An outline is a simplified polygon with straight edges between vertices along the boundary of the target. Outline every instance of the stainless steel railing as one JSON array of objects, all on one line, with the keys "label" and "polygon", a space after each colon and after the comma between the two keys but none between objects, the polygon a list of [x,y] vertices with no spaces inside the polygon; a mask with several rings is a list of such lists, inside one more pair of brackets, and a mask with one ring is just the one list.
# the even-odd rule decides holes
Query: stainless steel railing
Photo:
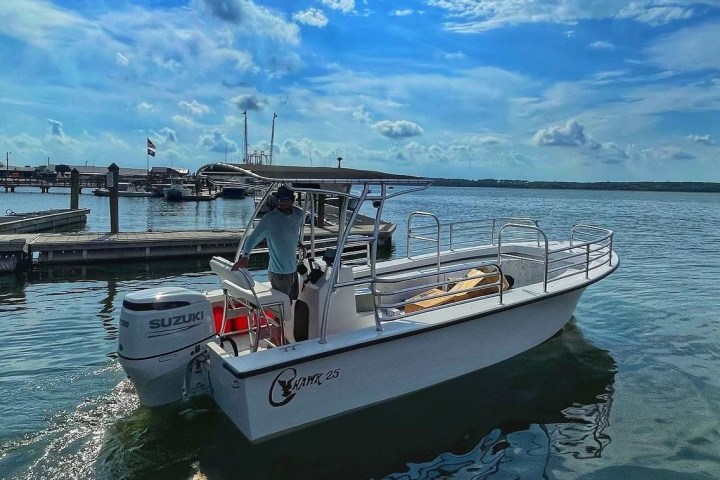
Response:
[{"label": "stainless steel railing", "polygon": [[[558,280],[583,273],[587,280],[591,271],[607,264],[612,265],[612,244],[614,232],[608,229],[589,225],[578,224],[572,227],[569,246],[550,249],[546,234],[539,227],[512,223],[502,226],[498,235],[497,261],[502,265],[503,258],[517,258],[543,263],[543,291],[547,293],[547,286],[549,282]],[[506,229],[510,230],[515,229],[532,231],[542,240],[543,252],[540,256],[530,257],[512,252],[503,252],[502,234]]]},{"label": "stainless steel railing", "polygon": [[[488,297],[497,297],[499,304],[503,304],[503,291],[504,275],[499,264],[492,262],[478,262],[476,263],[443,267],[439,273],[435,271],[421,272],[414,275],[405,275],[399,278],[385,277],[379,277],[369,283],[375,304],[376,321],[386,320],[394,317],[391,311],[403,312],[403,318],[445,307],[449,304],[457,305],[476,300],[479,296]],[[408,305],[445,298],[439,305],[420,308],[414,311],[408,311]],[[469,280],[482,280],[467,288],[456,288],[460,283]],[[477,271],[474,275],[468,273],[481,267],[487,268],[488,272]],[[401,297],[402,300],[391,299],[383,301],[389,297]],[[434,277],[436,281],[427,281]],[[457,277],[452,274],[462,274]]]},{"label": "stainless steel railing", "polygon": [[[510,223],[538,226],[538,221],[525,217],[503,217],[488,219],[467,220],[441,224],[435,215],[425,212],[412,212],[408,218],[408,224],[406,242],[406,254],[408,258],[424,254],[446,250],[452,251],[486,243],[496,245],[499,229],[504,225]],[[514,232],[512,240],[517,241],[537,240],[539,246],[539,237],[528,237],[521,232]],[[427,217],[433,221],[418,225],[414,220],[420,217]]]}]

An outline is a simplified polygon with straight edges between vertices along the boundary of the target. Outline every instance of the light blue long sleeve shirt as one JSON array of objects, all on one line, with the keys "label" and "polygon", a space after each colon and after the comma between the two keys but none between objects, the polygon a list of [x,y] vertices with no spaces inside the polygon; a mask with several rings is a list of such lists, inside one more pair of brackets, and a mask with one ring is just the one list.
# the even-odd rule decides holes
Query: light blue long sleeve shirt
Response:
[{"label": "light blue long sleeve shirt", "polygon": [[293,212],[285,214],[277,208],[265,214],[247,238],[243,246],[241,254],[246,257],[254,247],[265,239],[269,250],[269,260],[268,271],[280,274],[294,273],[297,267],[296,262],[296,252],[299,239],[299,232],[304,218],[303,211],[293,206]]}]

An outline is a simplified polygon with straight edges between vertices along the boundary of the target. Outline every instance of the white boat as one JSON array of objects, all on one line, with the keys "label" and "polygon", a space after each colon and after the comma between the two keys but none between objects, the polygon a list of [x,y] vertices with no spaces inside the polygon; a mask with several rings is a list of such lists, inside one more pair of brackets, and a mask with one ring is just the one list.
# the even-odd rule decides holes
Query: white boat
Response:
[{"label": "white boat", "polygon": [[[146,189],[144,185],[139,183],[132,183],[120,182],[118,185],[118,197],[153,197],[157,195],[151,190]],[[106,188],[99,188],[92,191],[95,196],[107,197],[110,196],[110,190]]]},{"label": "white boat", "polygon": [[[617,270],[620,261],[613,249],[613,232],[600,226],[574,225],[564,240],[550,240],[533,219],[510,218],[442,224],[432,213],[414,212],[408,220],[407,256],[380,262],[375,248],[384,203],[399,195],[429,187],[428,179],[347,169],[246,166],[243,173],[275,186],[285,185],[303,195],[303,207],[313,216],[318,195],[341,196],[345,207],[337,243],[337,254],[326,253],[324,263],[316,260],[316,245],[311,237],[308,257],[303,262],[303,288],[293,308],[288,296],[257,280],[246,270],[230,271],[231,262],[215,256],[210,267],[218,275],[219,289],[201,293],[178,287],[161,287],[127,294],[121,314],[118,353],[122,364],[136,388],[142,405],[164,405],[197,394],[208,394],[250,441],[258,441],[338,415],[392,399],[498,363],[531,348],[550,338],[568,322],[584,290]],[[368,237],[350,238],[349,231],[363,206],[375,209],[375,222]],[[418,251],[422,245],[430,245],[430,250]]]},{"label": "white boat", "polygon": [[184,179],[180,177],[170,178],[170,186],[163,189],[163,195],[167,200],[174,201],[182,201],[186,197],[192,195],[192,189],[185,186]]}]

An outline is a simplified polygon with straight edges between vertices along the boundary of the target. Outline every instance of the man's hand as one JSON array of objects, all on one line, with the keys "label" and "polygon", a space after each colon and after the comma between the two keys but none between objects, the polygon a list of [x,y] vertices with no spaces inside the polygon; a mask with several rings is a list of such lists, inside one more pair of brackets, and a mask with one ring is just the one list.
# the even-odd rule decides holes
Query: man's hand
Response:
[{"label": "man's hand", "polygon": [[239,269],[240,268],[247,268],[249,263],[249,257],[245,256],[243,256],[236,262],[235,262],[231,268],[231,271],[235,271]]}]

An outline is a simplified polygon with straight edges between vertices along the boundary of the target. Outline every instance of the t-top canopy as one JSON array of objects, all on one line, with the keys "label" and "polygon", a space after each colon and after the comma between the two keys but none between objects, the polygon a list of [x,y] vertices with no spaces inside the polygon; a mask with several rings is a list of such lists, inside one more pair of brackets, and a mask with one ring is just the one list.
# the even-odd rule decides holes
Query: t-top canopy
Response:
[{"label": "t-top canopy", "polygon": [[433,183],[431,179],[420,177],[392,174],[374,171],[342,168],[272,165],[215,163],[201,167],[198,171],[198,175],[212,176],[213,174],[226,175],[231,174],[248,176],[263,181],[308,184],[314,183],[321,184],[365,184],[363,183],[417,186],[427,186]]}]

